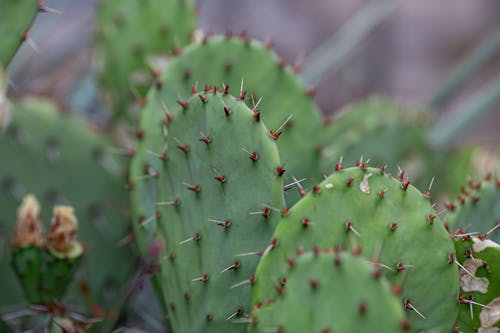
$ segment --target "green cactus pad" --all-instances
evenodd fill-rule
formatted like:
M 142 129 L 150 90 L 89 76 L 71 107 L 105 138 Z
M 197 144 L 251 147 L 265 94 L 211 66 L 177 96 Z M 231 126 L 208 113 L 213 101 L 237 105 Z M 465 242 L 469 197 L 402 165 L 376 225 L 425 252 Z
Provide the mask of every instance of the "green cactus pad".
M 478 182 L 470 181 L 467 186 L 463 187 L 461 195 L 453 202 L 448 204 L 448 210 L 443 220 L 448 223 L 451 230 L 458 228 L 464 228 L 464 229 L 487 234 L 490 239 L 496 242 L 500 242 L 500 227 L 497 226 L 500 224 L 500 179 L 489 176 L 485 180 Z
M 459 298 L 461 303 L 457 322 L 459 331 L 464 333 L 489 332 L 500 332 L 500 245 L 490 240 L 481 240 L 477 238 L 465 237 L 458 235 L 455 243 L 457 254 L 457 260 L 461 263 L 462 267 L 460 271 L 460 285 L 461 289 Z
M 354 252 L 362 249 L 364 257 L 380 262 L 380 271 L 384 272 L 390 282 L 402 284 L 401 304 L 408 309 L 408 319 L 413 329 L 418 330 L 436 329 L 445 331 L 451 330 L 458 307 L 456 296 L 458 292 L 458 268 L 454 262 L 454 246 L 441 221 L 432 208 L 430 200 L 409 184 L 407 179 L 397 180 L 375 168 L 360 167 L 344 169 L 331 175 L 305 197 L 291 208 L 290 213 L 281 219 L 273 236 L 278 245 L 262 259 L 257 269 L 254 291 L 254 303 L 265 302 L 273 292 L 277 281 L 287 270 L 285 259 L 293 256 L 297 251 L 310 250 L 315 246 L 326 247 L 336 244 L 352 248 Z
M 100 2 L 97 9 L 98 19 L 98 43 L 103 58 L 100 70 L 101 80 L 106 98 L 116 115 L 126 115 L 130 104 L 139 97 L 134 95 L 134 93 L 141 95 L 145 93 L 153 80 L 154 69 L 151 68 L 152 57 L 160 55 L 170 54 L 174 49 L 185 46 L 191 39 L 191 35 L 196 25 L 196 18 L 195 7 L 192 0 L 105 0 Z
M 243 80 L 244 99 L 249 107 L 253 108 L 252 95 L 255 105 L 262 98 L 256 109 L 255 117 L 260 116 L 268 128 L 282 133 L 277 141 L 282 160 L 286 161 L 284 178 L 287 183 L 293 181 L 292 177 L 320 180 L 322 176 L 319 166 L 319 154 L 315 148 L 321 143 L 321 131 L 323 127 L 319 112 L 297 76 L 273 52 L 257 41 L 250 40 L 246 37 L 221 37 L 209 38 L 185 48 L 180 55 L 171 59 L 167 68 L 156 86 L 149 93 L 139 128 L 148 130 L 138 149 L 143 152 L 147 149 L 157 151 L 162 149 L 158 139 L 161 135 L 161 123 L 165 116 L 165 111 L 173 112 L 178 109 L 177 103 L 191 96 L 193 86 L 202 92 L 207 84 L 211 90 L 214 84 L 222 90 L 224 85 L 230 87 L 230 92 L 238 96 Z M 295 202 L 298 198 L 294 191 L 287 191 L 287 202 Z M 285 127 L 279 128 L 286 122 Z
M 267 244 L 283 205 L 282 180 L 275 170 L 280 164 L 277 147 L 263 123 L 255 121 L 251 110 L 247 108 L 244 102 L 229 95 L 213 94 L 201 94 L 188 99 L 189 105 L 168 122 L 168 136 L 165 143 L 168 148 L 168 159 L 157 170 L 149 166 L 143 168 L 146 179 L 136 179 L 135 183 L 152 180 L 158 188 L 157 211 L 151 216 L 142 216 L 135 222 L 136 236 L 141 237 L 142 232 L 154 232 L 163 245 L 159 260 L 161 267 L 161 287 L 173 330 L 179 332 L 243 332 L 246 327 L 233 324 L 228 318 L 236 318 L 250 311 L 251 296 L 249 286 L 237 286 L 254 274 L 257 263 L 257 256 L 236 256 Z
M 45 249 L 39 246 L 27 246 L 29 247 L 18 248 L 14 249 L 12 253 L 11 265 L 20 282 L 26 298 L 30 304 L 40 304 L 42 301 L 41 293 L 42 289 L 42 273 Z
M 398 298 L 392 294 L 389 285 L 384 279 L 374 278 L 370 264 L 363 258 L 355 257 L 345 253 L 335 254 L 331 253 L 308 253 L 301 256 L 287 261 L 288 270 L 273 294 L 274 301 L 268 304 L 255 305 L 257 309 L 252 315 L 250 332 L 256 333 L 273 332 L 299 333 L 308 332 L 403 332 L 410 328 L 404 317 L 404 312 Z
M 39 10 L 36 0 L 3 0 L 1 4 L 0 17 L 0 36 L 3 36 L 0 40 L 0 66 L 7 66 L 24 39 L 25 33 L 27 34 L 30 26 L 36 15 Z
M 75 294 L 81 290 L 88 304 L 108 308 L 115 305 L 118 299 L 117 295 L 130 270 L 132 262 L 129 248 L 118 246 L 119 241 L 127 235 L 127 219 L 124 215 L 127 194 L 124 188 L 124 182 L 121 178 L 121 166 L 115 158 L 109 155 L 108 143 L 90 129 L 87 124 L 68 115 L 58 113 L 54 105 L 42 100 L 27 100 L 12 105 L 12 116 L 8 128 L 0 134 L 0 153 L 2 160 L 0 171 L 0 184 L 3 188 L 0 192 L 0 240 L 11 239 L 10 233 L 16 220 L 16 209 L 22 196 L 27 193 L 32 193 L 40 199 L 42 207 L 51 207 L 55 204 L 72 204 L 81 222 L 79 238 L 88 248 L 86 259 L 82 266 L 82 277 L 73 285 Z M 21 294 L 12 271 L 1 269 L 0 274 L 0 283 L 6 291 L 0 299 L 0 305 L 21 303 Z M 5 242 L 1 242 L 0 262 L 6 262 L 8 255 Z M 44 212 L 44 221 L 49 221 L 50 210 L 42 208 Z M 77 300 L 80 296 L 71 298 Z
M 404 164 L 405 160 L 412 157 L 427 153 L 429 149 L 425 139 L 427 128 L 429 122 L 428 115 L 424 110 L 408 106 L 380 97 L 374 97 L 349 105 L 331 119 L 326 130 L 326 144 L 322 151 L 322 165 L 324 170 L 332 172 L 340 159 L 347 165 L 352 165 L 361 158 L 370 159 L 374 165 L 383 165 L 387 163 L 393 165 Z

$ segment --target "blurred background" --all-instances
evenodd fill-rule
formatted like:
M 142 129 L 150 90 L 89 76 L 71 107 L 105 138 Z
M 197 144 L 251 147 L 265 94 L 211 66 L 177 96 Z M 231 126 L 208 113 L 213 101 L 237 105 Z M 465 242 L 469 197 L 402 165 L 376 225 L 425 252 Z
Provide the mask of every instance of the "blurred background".
M 337 66 L 314 82 L 306 82 L 316 88 L 315 100 L 326 115 L 332 113 L 348 103 L 371 94 L 382 94 L 403 101 L 427 105 L 453 67 L 487 37 L 500 30 L 500 0 L 438 0 L 434 1 L 406 0 L 391 2 L 377 24 L 369 28 L 369 32 L 339 61 Z M 10 67 L 13 86 L 12 93 L 17 95 L 33 92 L 54 97 L 65 105 L 99 118 L 99 105 L 91 70 L 96 0 L 46 0 L 46 5 L 62 11 L 56 20 L 52 17 L 48 20 L 39 19 L 31 37 L 38 47 L 37 52 L 25 44 Z M 277 53 L 289 63 L 307 67 L 308 63 L 317 62 L 313 51 L 350 25 L 369 0 L 199 0 L 200 29 L 206 32 L 221 33 L 229 31 L 239 33 L 243 31 L 258 39 L 272 41 Z M 500 76 L 500 51 L 486 61 L 452 100 L 439 108 L 439 112 L 453 112 L 462 101 L 493 78 Z M 500 140 L 500 105 L 461 136 L 460 140 L 479 140 L 486 145 L 497 145 Z

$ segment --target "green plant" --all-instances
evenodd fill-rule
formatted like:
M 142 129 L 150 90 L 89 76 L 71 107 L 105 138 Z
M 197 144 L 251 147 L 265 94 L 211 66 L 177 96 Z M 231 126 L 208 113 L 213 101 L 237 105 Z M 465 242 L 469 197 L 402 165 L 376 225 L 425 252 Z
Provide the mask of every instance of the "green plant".
M 7 100 L 4 74 L 0 78 L 0 156 L 6 156 L 0 167 L 0 263 L 12 262 L 12 269 L 0 269 L 1 306 L 22 302 L 37 306 L 24 312 L 3 314 L 0 321 L 19 331 L 43 325 L 50 332 L 111 331 L 129 294 L 141 288 L 142 278 L 152 276 L 164 314 L 175 332 L 337 332 L 378 331 L 481 332 L 498 330 L 498 283 L 493 277 L 497 272 L 498 246 L 499 224 L 499 183 L 493 176 L 469 185 L 443 215 L 444 225 L 433 207 L 443 193 L 454 193 L 457 181 L 475 174 L 472 150 L 456 150 L 449 144 L 469 121 L 490 110 L 498 99 L 498 79 L 466 102 L 456 118 L 438 123 L 426 109 L 375 97 L 350 105 L 333 118 L 323 118 L 313 100 L 313 90 L 305 87 L 300 78 L 315 83 L 327 72 L 336 69 L 355 44 L 394 8 L 396 1 L 370 4 L 331 40 L 308 60 L 301 78 L 298 66 L 289 66 L 272 51 L 270 43 L 257 42 L 244 33 L 215 36 L 195 32 L 196 6 L 188 0 L 104 0 L 98 3 L 96 69 L 102 101 L 113 115 L 108 130 L 130 126 L 139 119 L 136 147 L 117 150 L 126 158 L 111 155 L 112 145 L 104 133 L 42 99 Z M 38 1 L 7 1 L 2 13 L 0 63 L 6 67 L 22 39 L 36 46 L 25 32 L 38 11 L 58 12 Z M 47 239 L 42 236 L 42 220 L 48 221 L 47 208 L 42 212 L 32 197 L 25 200 L 18 220 L 27 222 L 14 228 L 16 208 L 28 192 L 40 198 L 42 208 L 69 203 L 80 220 L 78 251 L 74 252 L 55 244 L 58 223 L 54 221 Z M 434 100 L 432 106 L 441 106 L 494 51 L 498 42 L 490 39 Z M 463 288 L 468 279 L 491 282 L 486 291 Z M 69 307 L 80 306 L 95 319 L 79 318 Z M 134 238 L 138 253 L 123 245 Z M 43 313 L 50 315 L 50 324 L 44 323 Z M 6 244 L 15 229 L 14 244 Z M 136 274 L 130 274 L 137 258 Z M 66 217 L 74 215 L 63 209 Z

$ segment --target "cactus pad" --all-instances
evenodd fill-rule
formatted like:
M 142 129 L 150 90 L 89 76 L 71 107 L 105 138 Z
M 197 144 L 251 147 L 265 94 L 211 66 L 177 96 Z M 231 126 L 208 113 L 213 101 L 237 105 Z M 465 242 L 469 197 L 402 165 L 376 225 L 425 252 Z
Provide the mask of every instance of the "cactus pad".
M 250 331 L 255 333 L 272 332 L 300 333 L 307 332 L 401 332 L 409 330 L 410 326 L 404 318 L 404 312 L 397 297 L 393 295 L 387 282 L 373 276 L 371 266 L 366 259 L 357 257 L 344 253 L 333 254 L 331 250 L 330 253 L 307 253 L 295 259 L 290 258 L 287 262 L 288 270 L 274 293 L 274 301 L 268 304 L 255 305 L 257 309 L 252 315 L 252 326 Z
M 1 241 L 0 262 L 6 262 L 8 255 L 6 248 L 6 240 L 12 237 L 8 234 L 16 220 L 16 207 L 25 193 L 33 193 L 40 199 L 42 207 L 51 207 L 55 204 L 72 204 L 80 220 L 79 238 L 88 248 L 87 256 L 82 266 L 82 275 L 74 286 L 73 292 L 80 293 L 75 288 L 79 286 L 88 304 L 108 308 L 118 300 L 117 293 L 132 265 L 130 253 L 127 247 L 118 247 L 116 243 L 127 234 L 127 220 L 123 214 L 126 202 L 126 194 L 121 177 L 121 166 L 116 159 L 108 155 L 108 143 L 90 130 L 87 124 L 70 116 L 59 113 L 53 105 L 41 100 L 28 100 L 12 105 L 12 116 L 8 127 L 0 135 L 0 154 L 2 158 L 2 165 L 0 169 L 0 209 L 3 213 L 0 217 L 0 237 Z M 1 269 L 0 274 L 1 285 L 8 291 L 2 294 L 1 305 L 19 303 L 22 298 L 12 271 Z M 44 220 L 48 221 L 50 217 L 50 209 L 44 209 Z
M 500 245 L 490 240 L 477 238 L 468 236 L 462 237 L 458 233 L 456 241 L 457 260 L 461 263 L 462 267 L 460 271 L 460 285 L 461 289 L 459 299 L 460 303 L 460 308 L 457 322 L 459 331 L 466 333 L 479 332 L 500 332 Z
M 398 283 L 402 285 L 401 302 L 408 310 L 408 318 L 413 329 L 420 330 L 428 329 L 451 330 L 458 307 L 456 297 L 458 290 L 458 268 L 454 261 L 455 256 L 453 244 L 441 221 L 432 208 L 429 199 L 409 184 L 408 179 L 397 180 L 386 174 L 380 169 L 362 167 L 343 169 L 332 174 L 290 209 L 290 213 L 281 219 L 273 236 L 278 245 L 265 256 L 258 265 L 254 287 L 254 303 L 264 302 L 273 291 L 280 276 L 284 275 L 287 269 L 286 259 L 293 256 L 298 251 L 309 251 L 315 246 L 326 247 L 336 244 L 352 248 L 354 252 L 362 250 L 364 256 L 379 263 L 379 270 L 385 274 L 391 283 Z
M 3 0 L 1 5 L 0 16 L 0 36 L 3 36 L 0 40 L 0 66 L 7 66 L 22 42 L 28 38 L 28 29 L 40 8 L 37 0 Z
M 487 176 L 484 180 L 479 182 L 469 181 L 468 185 L 463 187 L 461 195 L 452 203 L 448 204 L 448 210 L 444 218 L 451 229 L 462 228 L 475 232 L 479 232 L 485 234 L 491 239 L 496 242 L 500 242 L 500 180 L 491 176 Z
M 148 136 L 154 138 L 153 143 L 161 134 L 161 127 L 157 125 L 164 118 L 165 110 L 175 110 L 178 102 L 181 102 L 191 96 L 193 89 L 203 91 L 205 87 L 210 91 L 215 85 L 222 90 L 223 86 L 230 87 L 230 91 L 244 99 L 248 106 L 254 110 L 254 116 L 261 118 L 277 140 L 281 158 L 286 164 L 285 180 L 291 182 L 292 177 L 320 179 L 323 175 L 319 168 L 319 155 L 316 149 L 321 140 L 322 125 L 319 112 L 297 76 L 266 46 L 245 36 L 239 37 L 222 36 L 205 39 L 182 50 L 181 54 L 172 58 L 162 76 L 148 96 L 145 110 L 141 118 L 141 129 L 149 129 L 140 146 L 145 147 L 153 146 Z M 288 202 L 297 198 L 287 198 Z M 243 82 L 243 91 L 239 91 Z
M 196 18 L 193 0 L 105 0 L 100 2 L 97 9 L 98 19 L 98 42 L 103 58 L 100 70 L 102 84 L 105 90 L 105 94 L 112 108 L 117 115 L 124 115 L 132 101 L 137 98 L 134 94 L 144 94 L 152 82 L 154 75 L 150 62 L 153 56 L 169 54 L 178 48 L 187 44 L 196 25 Z
M 352 165 L 361 158 L 370 159 L 374 165 L 385 164 L 396 165 L 415 155 L 426 153 L 429 149 L 425 139 L 428 121 L 428 114 L 422 110 L 415 107 L 408 107 L 390 100 L 377 97 L 373 97 L 368 99 L 348 106 L 330 120 L 331 124 L 326 129 L 326 144 L 322 151 L 322 164 L 324 170 L 332 172 L 337 162 L 342 158 L 345 164 Z
M 175 117 L 167 122 L 168 134 L 161 143 L 168 147 L 168 158 L 164 161 L 157 155 L 161 165 L 157 170 L 146 164 L 141 178 L 135 178 L 135 183 L 147 181 L 156 183 L 158 194 L 157 211 L 150 216 L 141 216 L 135 223 L 137 239 L 144 232 L 154 232 L 162 247 L 159 261 L 161 268 L 161 287 L 173 330 L 181 332 L 244 332 L 245 326 L 235 325 L 230 320 L 250 311 L 251 296 L 249 287 L 246 282 L 255 271 L 258 257 L 254 255 L 234 257 L 265 245 L 272 233 L 280 210 L 283 206 L 282 181 L 276 170 L 280 163 L 277 147 L 262 122 L 254 120 L 252 112 L 243 102 L 229 95 L 213 94 L 200 94 L 190 98 L 182 111 L 175 113 Z

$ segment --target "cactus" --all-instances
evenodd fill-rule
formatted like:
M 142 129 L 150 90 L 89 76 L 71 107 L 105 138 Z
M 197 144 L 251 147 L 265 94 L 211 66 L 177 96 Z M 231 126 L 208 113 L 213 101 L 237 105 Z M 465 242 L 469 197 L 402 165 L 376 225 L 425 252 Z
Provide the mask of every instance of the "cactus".
M 286 162 L 285 178 L 291 182 L 292 177 L 319 179 L 323 176 L 319 166 L 319 155 L 316 148 L 321 142 L 321 134 L 322 125 L 319 112 L 301 82 L 293 73 L 293 69 L 286 66 L 267 46 L 242 35 L 238 37 L 226 36 L 203 38 L 200 42 L 186 47 L 179 56 L 172 58 L 162 76 L 153 87 L 147 99 L 140 126 L 142 131 L 148 128 L 148 133 L 141 141 L 139 149 L 161 150 L 163 148 L 154 146 L 157 137 L 161 137 L 161 126 L 156 125 L 164 119 L 165 111 L 174 112 L 178 103 L 189 97 L 193 91 L 214 89 L 213 84 L 222 90 L 228 86 L 233 92 L 237 91 L 255 113 L 255 117 L 260 117 L 271 131 L 270 135 L 276 138 L 282 160 Z M 298 197 L 288 196 L 286 201 L 293 202 Z
M 428 114 L 423 110 L 416 107 L 408 107 L 390 100 L 377 97 L 373 97 L 350 105 L 326 122 L 331 123 L 326 130 L 326 145 L 322 151 L 322 161 L 323 169 L 329 172 L 333 171 L 336 163 L 342 158 L 344 164 L 351 165 L 361 158 L 370 159 L 374 165 L 388 164 L 395 165 L 415 156 L 428 154 L 429 149 L 426 139 L 427 126 L 429 122 Z
M 287 263 L 288 268 L 272 296 L 273 301 L 263 304 L 257 304 L 250 320 L 251 324 L 250 332 L 256 333 L 265 332 L 284 332 L 288 333 L 301 332 L 401 332 L 410 330 L 409 324 L 404 317 L 404 313 L 398 298 L 392 294 L 386 279 L 373 276 L 373 270 L 366 260 L 346 253 L 337 253 L 316 251 L 307 253 L 296 258 L 288 258 Z
M 44 11 L 44 7 L 40 4 L 41 2 L 34 0 L 4 0 L 2 3 L 2 8 L 0 12 L 0 37 L 0 66 L 7 66 L 22 42 L 27 41 L 29 37 L 29 33 L 28 30 L 38 11 Z
M 235 318 L 250 310 L 251 297 L 249 286 L 236 287 L 254 273 L 257 262 L 256 256 L 235 256 L 263 246 L 272 233 L 279 211 L 283 206 L 283 201 L 281 173 L 276 170 L 281 165 L 275 143 L 262 122 L 254 118 L 254 113 L 240 100 L 228 95 L 218 93 L 210 94 L 200 93 L 186 101 L 183 108 L 175 113 L 175 117 L 165 122 L 168 135 L 159 141 L 167 148 L 168 158 L 162 160 L 163 152 L 153 151 L 160 163 L 157 169 L 145 163 L 141 175 L 134 174 L 136 186 L 138 182 L 151 182 L 150 186 L 157 188 L 158 198 L 156 203 L 157 209 L 151 216 L 143 215 L 135 223 L 136 238 L 141 238 L 144 233 L 155 236 L 158 241 L 151 246 L 160 246 L 161 286 L 163 299 L 169 304 L 169 315 L 174 332 L 243 332 L 245 327 L 233 325 L 227 318 Z M 142 160 L 144 156 L 136 155 L 135 160 Z M 148 137 L 150 127 L 143 134 Z
M 39 202 L 33 195 L 27 195 L 18 210 L 18 220 L 13 241 L 14 249 L 12 256 L 12 266 L 23 288 L 27 299 L 30 304 L 53 304 L 62 299 L 66 290 L 72 279 L 73 275 L 84 252 L 82 244 L 76 240 L 77 222 L 72 207 L 59 206 L 54 208 L 54 216 L 47 240 L 42 234 L 42 222 Z
M 196 23 L 195 7 L 191 0 L 102 0 L 97 8 L 98 20 L 98 42 L 101 54 L 103 59 L 99 69 L 101 78 L 101 82 L 105 90 L 105 96 L 116 116 L 126 115 L 130 105 L 138 96 L 144 93 L 153 80 L 155 72 L 151 64 L 155 56 L 169 54 L 175 52 L 189 42 Z
M 338 164 L 337 171 L 317 186 L 305 197 L 291 208 L 289 214 L 281 219 L 273 236 L 274 244 L 278 244 L 261 261 L 257 269 L 253 295 L 255 304 L 266 300 L 273 291 L 279 277 L 286 273 L 286 259 L 293 256 L 297 249 L 311 250 L 314 245 L 324 247 L 339 244 L 343 246 L 351 246 L 353 251 L 363 251 L 363 256 L 380 263 L 380 271 L 384 271 L 390 283 L 401 283 L 403 290 L 401 296 L 402 302 L 408 310 L 408 318 L 413 330 L 435 329 L 444 331 L 450 330 L 457 312 L 458 272 L 455 262 L 454 248 L 448 234 L 431 206 L 429 193 L 423 194 L 410 185 L 409 180 L 400 173 L 399 181 L 384 173 L 383 168 L 377 169 L 361 164 L 356 168 L 344 169 Z
M 15 218 L 15 211 L 19 201 L 26 192 L 32 193 L 42 200 L 42 206 L 50 207 L 56 204 L 72 204 L 81 221 L 80 239 L 89 246 L 81 275 L 73 286 L 71 293 L 76 296 L 82 294 L 86 305 L 108 309 L 117 304 L 119 290 L 131 268 L 132 262 L 128 248 L 117 246 L 118 241 L 127 234 L 127 218 L 122 214 L 127 197 L 120 174 L 121 166 L 116 159 L 108 155 L 109 146 L 107 142 L 88 128 L 85 123 L 68 115 L 59 114 L 52 104 L 39 100 L 27 100 L 12 105 L 12 118 L 6 130 L 0 134 L 0 155 L 4 156 L 0 170 L 0 183 L 3 189 L 0 193 L 0 219 L 1 231 L 6 233 L 5 240 L 10 238 L 8 233 Z M 0 282 L 5 291 L 1 298 L 1 305 L 20 303 L 22 296 L 11 271 L 2 269 L 0 273 Z M 3 242 L 0 261 L 5 264 L 7 255 Z M 44 219 L 48 220 L 49 216 L 44 214 Z
M 460 276 L 460 283 L 461 291 L 459 296 L 460 306 L 459 314 L 457 320 L 458 330 L 465 333 L 480 332 L 498 332 L 500 329 L 500 278 L 500 245 L 490 240 L 473 237 L 458 233 L 455 243 L 457 254 L 457 260 L 461 263 Z
M 453 202 L 447 204 L 448 210 L 444 217 L 444 221 L 449 224 L 450 231 L 459 228 L 467 229 L 485 234 L 491 239 L 496 242 L 500 242 L 500 180 L 490 175 L 488 175 L 484 180 L 479 182 L 469 181 L 467 186 L 462 187 L 462 192 L 458 199 Z

